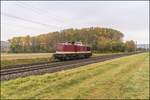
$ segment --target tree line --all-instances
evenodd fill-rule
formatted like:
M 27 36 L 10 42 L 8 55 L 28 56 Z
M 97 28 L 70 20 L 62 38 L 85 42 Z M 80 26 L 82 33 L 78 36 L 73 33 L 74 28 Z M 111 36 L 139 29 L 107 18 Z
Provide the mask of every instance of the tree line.
M 91 27 L 91 28 L 73 29 L 73 28 L 60 31 L 52 32 L 46 34 L 42 34 L 37 36 L 32 36 L 32 37 L 28 35 L 23 37 L 13 37 L 13 38 L 9 40 L 10 44 L 10 52 L 19 53 L 23 53 L 28 52 L 26 53 L 35 52 L 54 52 L 55 50 L 55 45 L 60 42 L 66 42 L 79 41 L 89 45 L 90 47 L 91 45 L 92 50 L 102 52 L 115 52 L 134 51 L 136 48 L 135 42 L 133 40 L 129 41 L 126 41 L 126 43 L 123 42 L 123 37 L 124 37 L 123 33 L 117 30 L 111 29 L 112 28 L 107 28 Z

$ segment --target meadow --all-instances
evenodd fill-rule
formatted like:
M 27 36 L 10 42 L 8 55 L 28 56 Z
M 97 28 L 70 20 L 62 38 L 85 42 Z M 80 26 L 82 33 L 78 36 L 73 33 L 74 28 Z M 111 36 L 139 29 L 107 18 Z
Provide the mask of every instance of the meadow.
M 62 71 L 43 75 L 31 76 L 23 78 L 19 78 L 14 80 L 5 81 L 1 82 L 1 99 L 149 99 L 149 54 L 147 53 L 141 53 L 143 54 L 138 54 L 125 57 L 119 58 L 98 63 L 91 64 L 77 68 L 69 70 Z
M 51 59 L 52 53 L 17 53 L 19 54 L 15 53 L 2 53 L 1 56 L 1 66 L 2 68 L 6 66 L 13 65 L 26 64 L 33 63 L 44 62 L 49 60 L 50 57 Z
M 51 56 L 53 54 L 51 53 L 2 53 L 1 55 L 1 59 L 4 60 L 10 60 L 23 59 L 28 59 L 41 58 L 46 58 Z

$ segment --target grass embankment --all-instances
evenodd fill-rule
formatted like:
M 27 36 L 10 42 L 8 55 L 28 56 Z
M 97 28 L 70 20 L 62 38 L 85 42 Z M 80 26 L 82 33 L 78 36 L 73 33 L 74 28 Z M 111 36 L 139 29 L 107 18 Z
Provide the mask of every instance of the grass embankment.
M 149 57 L 148 53 L 142 53 L 144 54 L 139 54 L 121 58 L 116 59 L 103 62 L 99 63 L 92 64 L 78 68 L 73 69 L 54 73 L 36 76 L 32 76 L 24 78 L 20 78 L 13 80 L 2 82 L 1 87 L 1 98 L 3 99 L 7 99 L 11 98 L 16 99 L 24 99 L 22 98 L 31 99 L 39 98 L 46 99 L 54 98 L 61 99 L 65 99 L 63 98 L 72 99 L 70 98 L 77 99 L 85 99 L 89 98 L 94 99 L 96 98 L 101 99 L 118 98 L 123 99 L 148 99 L 149 97 Z
M 14 65 L 25 64 L 36 63 L 48 61 L 48 60 L 52 55 L 52 53 L 24 53 L 14 54 L 10 54 L 2 53 L 1 56 L 1 67 L 4 67 L 10 65 Z

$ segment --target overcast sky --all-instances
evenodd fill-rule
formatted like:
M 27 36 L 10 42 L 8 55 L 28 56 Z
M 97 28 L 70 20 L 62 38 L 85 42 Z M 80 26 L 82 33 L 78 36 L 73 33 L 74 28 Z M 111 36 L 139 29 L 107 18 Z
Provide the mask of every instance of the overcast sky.
M 55 31 L 59 31 L 63 29 L 72 28 L 97 27 L 104 27 L 116 29 L 120 31 L 125 34 L 124 40 L 133 40 L 138 42 L 136 43 L 149 43 L 149 2 L 147 1 L 69 1 L 15 1 L 2 1 L 1 6 L 1 40 L 5 40 L 5 41 L 15 36 L 19 36 L 32 35 L 30 36 L 38 35 L 42 33 L 52 32 Z

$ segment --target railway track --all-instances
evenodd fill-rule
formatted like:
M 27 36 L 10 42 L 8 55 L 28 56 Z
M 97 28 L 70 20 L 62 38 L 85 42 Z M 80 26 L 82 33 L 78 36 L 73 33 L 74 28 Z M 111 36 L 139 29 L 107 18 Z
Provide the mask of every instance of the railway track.
M 2 69 L 1 70 L 1 80 L 6 80 L 13 79 L 19 77 L 23 77 L 31 75 L 37 75 L 46 73 L 50 73 L 58 71 L 72 68 L 79 67 L 83 65 L 85 65 L 93 63 L 100 62 L 112 59 L 121 57 L 130 55 L 139 53 L 141 52 L 137 52 L 133 53 L 126 53 L 122 54 L 106 55 L 96 57 L 92 57 L 87 59 L 73 60 L 70 61 L 56 62 L 49 63 L 47 62 L 39 64 L 33 64 L 33 65 L 31 64 L 27 66 L 28 65 L 22 66 L 18 66 L 10 68 Z

